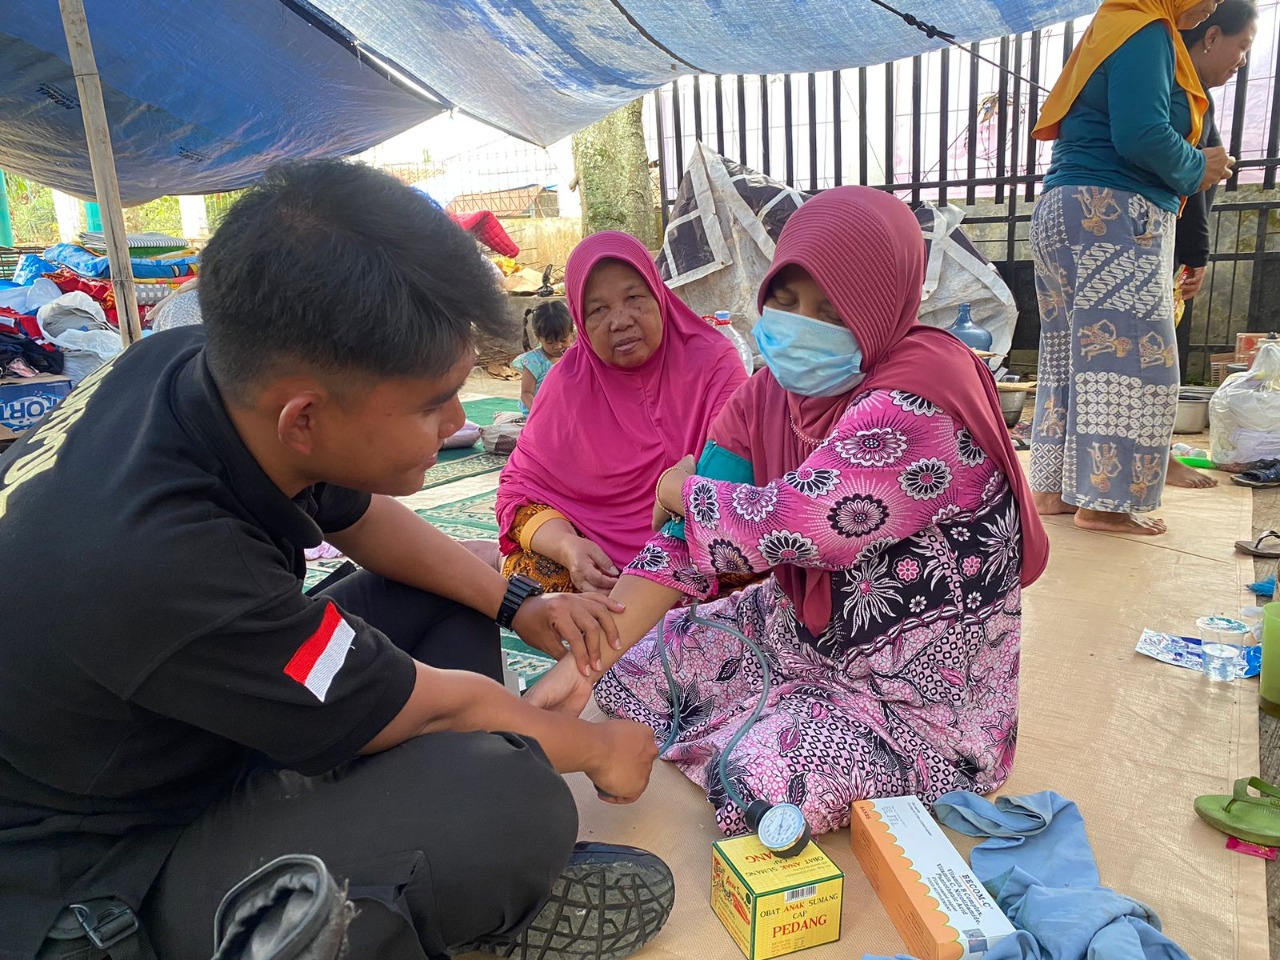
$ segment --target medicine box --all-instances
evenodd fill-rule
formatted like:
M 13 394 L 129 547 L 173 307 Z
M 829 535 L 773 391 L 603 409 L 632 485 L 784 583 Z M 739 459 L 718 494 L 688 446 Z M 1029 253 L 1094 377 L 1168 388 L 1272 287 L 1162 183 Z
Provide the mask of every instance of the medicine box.
M 765 960 L 839 940 L 844 875 L 812 841 L 797 856 L 781 859 L 764 847 L 755 834 L 713 843 L 711 899 L 713 909 L 748 960 Z
M 850 833 L 854 853 L 910 953 L 921 960 L 962 960 L 980 957 L 1013 932 L 1013 927 L 917 797 L 912 796 L 854 802 Z
M 42 374 L 29 378 L 0 378 L 0 441 L 10 440 L 29 429 L 71 392 L 71 380 L 64 376 Z

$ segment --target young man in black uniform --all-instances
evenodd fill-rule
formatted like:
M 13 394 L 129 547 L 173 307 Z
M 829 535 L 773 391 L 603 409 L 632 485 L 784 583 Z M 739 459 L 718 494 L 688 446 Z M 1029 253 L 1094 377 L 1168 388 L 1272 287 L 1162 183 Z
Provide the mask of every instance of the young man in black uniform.
M 591 723 L 528 705 L 503 689 L 497 619 L 533 645 L 561 656 L 568 641 L 585 667 L 616 634 L 613 605 L 597 597 L 538 596 L 529 583 L 510 582 L 393 498 L 417 492 L 441 445 L 464 421 L 457 394 L 473 364 L 472 329 L 500 330 L 505 307 L 473 242 L 425 197 L 368 167 L 321 161 L 274 170 L 234 208 L 205 251 L 199 295 L 205 324 L 151 336 L 90 378 L 0 460 L 0 552 L 5 573 L 4 617 L 0 619 L 0 959 L 34 957 L 55 920 L 77 924 L 71 904 L 88 904 L 87 927 L 111 897 L 137 914 L 160 960 L 208 960 L 218 901 L 242 877 L 281 854 L 314 853 L 346 884 L 359 912 L 349 931 L 353 960 L 435 957 L 471 945 L 511 955 L 624 957 L 657 932 L 671 906 L 670 874 L 656 857 L 628 848 L 575 849 L 577 810 L 559 773 L 582 770 L 611 801 L 634 799 L 645 789 L 656 752 L 649 728 L 626 722 Z M 303 552 L 326 537 L 364 568 L 314 597 L 302 593 Z M 581 883 L 612 885 L 608 905 L 581 898 Z M 128 928 L 128 914 L 98 933 Z

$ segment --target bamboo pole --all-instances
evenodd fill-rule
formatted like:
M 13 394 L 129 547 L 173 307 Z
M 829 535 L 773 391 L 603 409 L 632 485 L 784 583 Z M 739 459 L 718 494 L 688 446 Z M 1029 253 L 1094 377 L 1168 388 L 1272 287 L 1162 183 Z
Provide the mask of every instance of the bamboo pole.
M 141 338 L 139 315 L 112 147 L 99 77 L 82 0 L 58 0 L 80 102 L 96 195 L 102 214 L 112 284 L 115 295 L 121 338 L 126 348 Z

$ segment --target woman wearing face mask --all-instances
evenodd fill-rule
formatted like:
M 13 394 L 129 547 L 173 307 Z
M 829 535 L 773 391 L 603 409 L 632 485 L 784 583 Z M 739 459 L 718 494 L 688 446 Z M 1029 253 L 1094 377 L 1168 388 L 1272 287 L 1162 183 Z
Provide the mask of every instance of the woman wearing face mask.
M 890 194 L 857 186 L 822 193 L 791 216 L 761 289 L 757 341 L 768 366 L 733 396 L 713 426 L 696 476 L 686 461 L 665 473 L 656 490 L 661 513 L 684 518 L 684 540 L 660 533 L 628 568 L 612 596 L 628 606 L 617 622 L 625 644 L 633 642 L 676 602 L 714 596 L 720 576 L 769 571 L 766 580 L 701 608 L 698 615 L 733 626 L 761 645 L 774 673 L 764 714 L 733 751 L 727 770 L 742 799 L 799 804 L 814 833 L 847 825 L 851 800 L 913 793 L 928 801 L 951 789 L 995 790 L 1008 776 L 1017 740 L 1020 591 L 1044 570 L 1049 546 L 1001 416 L 990 372 L 957 339 L 916 322 L 926 259 L 918 225 L 908 208 Z M 664 625 L 677 693 L 673 704 L 651 631 L 595 686 L 596 701 L 607 713 L 647 722 L 663 742 L 677 720 L 678 737 L 665 756 L 705 789 L 726 834 L 745 830 L 743 812 L 722 789 L 718 758 L 761 696 L 762 670 L 740 641 L 675 610 Z M 542 705 L 572 710 L 586 699 L 570 665 L 544 678 L 530 695 Z
M 1152 536 L 1166 532 L 1164 522 L 1147 516 L 1161 504 L 1180 384 L 1172 286 L 1175 220 L 1184 201 L 1228 176 L 1233 162 L 1221 145 L 1198 148 L 1208 101 L 1179 30 L 1194 29 L 1212 13 L 1221 0 L 1104 0 L 1044 105 L 1033 136 L 1054 142 L 1052 162 L 1032 218 L 1030 236 L 1042 324 L 1036 409 L 1031 439 L 1031 482 L 1041 514 L 1073 514 L 1077 528 Z

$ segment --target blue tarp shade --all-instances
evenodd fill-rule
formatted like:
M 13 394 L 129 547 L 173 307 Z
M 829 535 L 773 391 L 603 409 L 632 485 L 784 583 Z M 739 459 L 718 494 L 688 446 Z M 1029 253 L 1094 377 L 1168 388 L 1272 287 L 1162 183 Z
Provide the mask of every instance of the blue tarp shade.
M 442 105 L 454 106 L 537 144 L 549 144 L 681 74 L 803 72 L 884 63 L 942 45 L 867 0 L 86 0 L 86 10 L 106 97 L 124 203 L 137 203 L 163 194 L 222 190 L 245 185 L 276 159 L 355 153 L 439 112 Z M 83 130 L 55 0 L 7 0 L 0 26 L 0 166 L 84 197 L 93 194 Z M 899 0 L 909 12 L 966 42 L 1044 26 L 1094 10 L 1096 0 Z M 409 89 L 381 71 L 387 63 L 411 82 Z M 372 53 L 374 63 L 352 51 Z
M 130 205 L 168 194 L 215 192 L 248 185 L 273 161 L 297 157 L 341 156 L 359 152 L 440 112 L 441 108 L 404 89 L 278 0 L 86 0 L 85 6 L 103 89 L 123 203 Z M 0 17 L 0 167 L 87 199 L 95 196 L 78 96 L 56 0 L 3 0 Z
M 867 0 L 435 0 L 309 0 L 311 4 L 358 33 L 370 48 L 428 81 L 431 89 L 487 122 L 545 146 L 680 75 L 693 73 L 758 74 L 796 73 L 881 64 L 944 45 Z M 1098 0 L 890 0 L 890 4 L 967 42 L 1031 30 L 1094 11 Z

